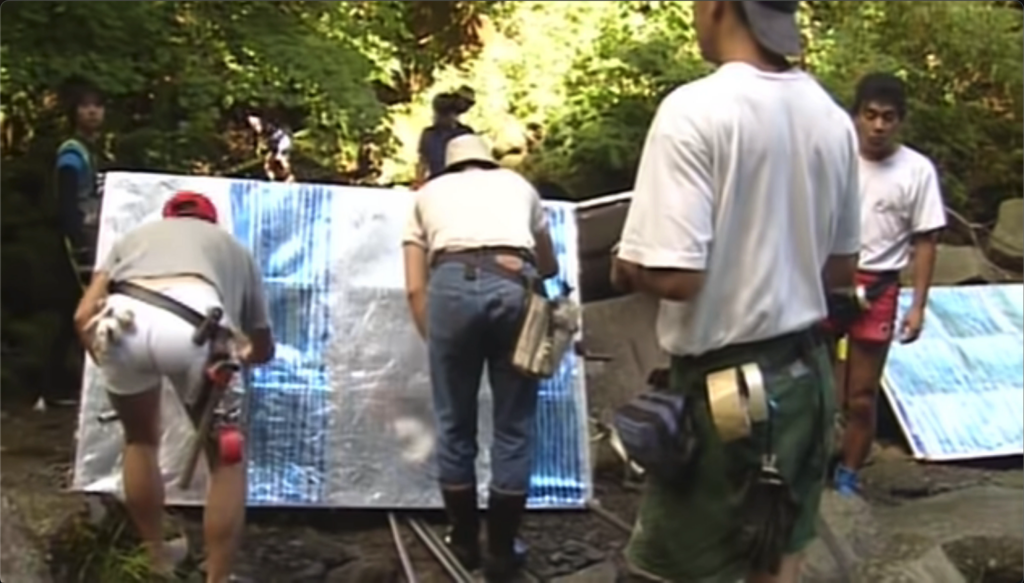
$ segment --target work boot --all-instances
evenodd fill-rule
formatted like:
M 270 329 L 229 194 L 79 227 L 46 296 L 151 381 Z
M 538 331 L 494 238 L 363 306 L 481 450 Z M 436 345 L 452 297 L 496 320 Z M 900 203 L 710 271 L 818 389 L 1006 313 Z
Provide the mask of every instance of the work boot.
M 483 570 L 487 583 L 507 583 L 513 580 L 525 562 L 525 556 L 516 550 L 516 537 L 526 505 L 526 496 L 505 494 L 491 490 L 488 507 L 487 528 L 488 556 Z
M 480 549 L 479 536 L 480 526 L 476 487 L 469 488 L 454 490 L 442 488 L 443 501 L 450 524 L 449 531 L 445 538 L 445 542 L 454 555 L 469 572 L 478 569 L 480 565 Z

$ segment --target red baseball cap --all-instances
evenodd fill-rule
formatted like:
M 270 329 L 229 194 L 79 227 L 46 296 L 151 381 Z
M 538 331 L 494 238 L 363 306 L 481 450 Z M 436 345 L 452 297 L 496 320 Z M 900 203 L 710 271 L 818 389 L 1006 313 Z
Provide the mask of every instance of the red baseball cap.
M 174 217 L 193 217 L 213 223 L 218 223 L 218 214 L 216 208 L 209 198 L 201 194 L 188 191 L 180 191 L 165 203 L 163 210 L 163 217 L 167 218 Z

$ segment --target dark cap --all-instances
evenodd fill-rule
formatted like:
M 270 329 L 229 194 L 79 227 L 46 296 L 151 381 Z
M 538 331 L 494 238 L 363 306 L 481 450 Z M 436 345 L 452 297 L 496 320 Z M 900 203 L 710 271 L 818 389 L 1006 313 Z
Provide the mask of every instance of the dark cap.
M 748 24 L 753 35 L 759 44 L 765 49 L 773 53 L 784 56 L 795 56 L 801 53 L 801 37 L 796 18 L 796 14 L 799 8 L 799 2 L 793 1 L 752 1 L 744 0 L 739 3 L 745 13 Z
M 184 191 L 177 193 L 165 203 L 162 214 L 164 218 L 189 217 L 201 219 L 213 223 L 218 223 L 218 214 L 216 208 L 209 198 L 199 193 Z

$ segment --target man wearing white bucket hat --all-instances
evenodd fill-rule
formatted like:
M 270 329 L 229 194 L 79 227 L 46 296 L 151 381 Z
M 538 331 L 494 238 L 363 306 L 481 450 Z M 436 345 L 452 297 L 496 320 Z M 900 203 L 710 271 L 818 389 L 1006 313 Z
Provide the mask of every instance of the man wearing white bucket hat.
M 490 483 L 487 526 L 488 553 L 484 571 L 489 581 L 507 581 L 519 569 L 521 558 L 514 553 L 515 537 L 525 506 L 531 471 L 538 382 L 513 368 L 511 356 L 524 314 L 528 284 L 556 274 L 558 267 L 540 198 L 533 186 L 516 172 L 498 167 L 487 144 L 478 135 L 462 135 L 447 142 L 445 168 L 418 191 L 403 239 L 408 299 L 417 330 L 427 341 L 438 441 L 439 483 L 451 526 L 447 544 L 469 571 L 475 569 L 480 561 L 476 467 L 478 394 L 485 363 L 492 392 L 494 437 L 491 453 L 492 478 Z

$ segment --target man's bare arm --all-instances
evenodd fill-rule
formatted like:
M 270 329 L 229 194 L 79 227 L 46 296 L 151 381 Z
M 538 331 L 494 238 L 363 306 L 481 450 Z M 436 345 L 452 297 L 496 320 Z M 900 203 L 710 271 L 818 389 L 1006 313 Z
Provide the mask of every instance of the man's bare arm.
M 264 364 L 273 360 L 276 350 L 276 344 L 273 336 L 272 331 L 269 327 L 263 327 L 252 330 L 248 337 L 250 347 L 242 359 L 248 364 Z
M 74 314 L 74 324 L 77 335 L 82 345 L 96 361 L 95 356 L 92 352 L 90 333 L 87 328 L 89 323 L 101 310 L 102 304 L 108 295 L 109 277 L 105 271 L 95 271 L 92 276 L 90 283 L 79 303 Z
M 403 246 L 405 269 L 406 292 L 412 317 L 417 330 L 421 337 L 426 339 L 427 329 L 427 254 L 424 248 L 415 244 L 408 243 Z
M 936 255 L 939 230 L 934 230 L 929 232 L 914 234 L 912 238 L 913 258 L 913 292 L 912 309 L 923 310 L 926 305 L 933 275 Z
M 651 269 L 617 258 L 613 258 L 611 279 L 614 286 L 621 291 L 646 293 L 662 299 L 674 301 L 690 301 L 699 293 L 703 286 L 705 277 L 703 271 L 671 269 Z
M 847 255 L 832 255 L 828 257 L 823 272 L 823 279 L 826 292 L 833 290 L 845 288 L 852 288 L 855 284 L 855 277 L 857 270 L 859 255 L 855 253 Z
M 538 271 L 541 277 L 545 279 L 557 275 L 559 271 L 559 267 L 552 240 L 549 232 L 546 228 L 534 234 L 535 242 L 535 249 Z

